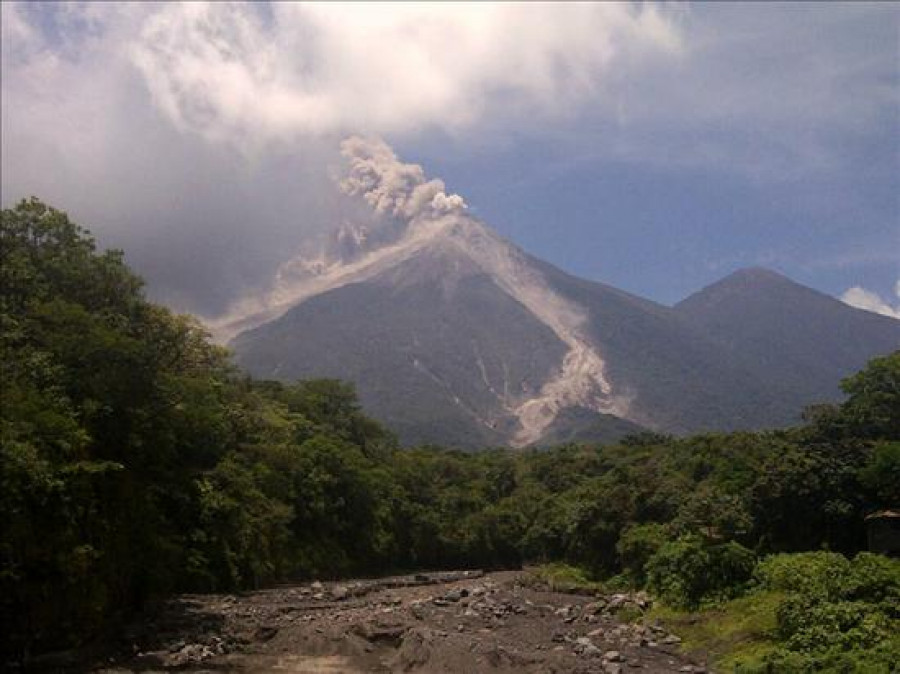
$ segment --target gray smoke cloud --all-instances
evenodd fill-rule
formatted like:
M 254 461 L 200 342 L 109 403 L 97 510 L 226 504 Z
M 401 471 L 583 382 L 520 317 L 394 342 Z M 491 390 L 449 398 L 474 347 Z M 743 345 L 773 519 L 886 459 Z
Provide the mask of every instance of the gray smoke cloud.
M 388 215 L 409 220 L 421 217 L 433 218 L 463 212 L 468 208 L 464 200 L 459 194 L 447 194 L 442 179 L 427 180 L 423 169 L 420 165 L 401 162 L 391 148 L 381 139 L 352 136 L 341 142 L 341 153 L 347 162 L 347 174 L 339 183 L 344 193 L 353 196 L 362 196 L 378 215 Z

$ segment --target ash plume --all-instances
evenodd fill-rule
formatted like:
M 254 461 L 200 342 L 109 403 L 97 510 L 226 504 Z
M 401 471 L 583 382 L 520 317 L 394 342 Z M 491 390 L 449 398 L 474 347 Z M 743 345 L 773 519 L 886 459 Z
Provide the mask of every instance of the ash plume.
M 464 213 L 468 206 L 459 194 L 446 194 L 445 184 L 439 179 L 427 180 L 422 166 L 401 162 L 393 151 L 383 140 L 352 136 L 341 142 L 341 153 L 348 163 L 347 175 L 339 183 L 343 193 L 353 196 L 361 196 L 377 214 L 412 220 L 419 218 L 431 218 Z

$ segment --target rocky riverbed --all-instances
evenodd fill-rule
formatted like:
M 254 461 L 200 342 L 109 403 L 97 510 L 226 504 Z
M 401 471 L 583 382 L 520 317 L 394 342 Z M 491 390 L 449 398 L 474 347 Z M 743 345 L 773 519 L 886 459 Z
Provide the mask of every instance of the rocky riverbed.
M 313 583 L 235 595 L 184 595 L 170 601 L 124 632 L 125 652 L 87 670 L 98 673 L 161 672 L 175 670 L 195 672 L 416 672 L 420 673 L 531 672 L 551 673 L 706 672 L 704 665 L 679 653 L 679 638 L 652 624 L 622 621 L 623 616 L 635 617 L 650 605 L 645 595 L 584 596 L 553 591 L 522 572 L 483 573 L 471 571 L 335 583 Z

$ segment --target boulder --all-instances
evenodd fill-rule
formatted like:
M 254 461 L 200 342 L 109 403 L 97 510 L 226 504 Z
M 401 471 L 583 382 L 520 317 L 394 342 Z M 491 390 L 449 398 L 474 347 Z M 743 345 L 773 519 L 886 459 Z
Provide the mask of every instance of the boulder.
M 408 671 L 422 666 L 430 660 L 433 635 L 429 630 L 422 628 L 413 628 L 407 632 L 403 639 L 396 657 L 397 663 L 402 671 Z

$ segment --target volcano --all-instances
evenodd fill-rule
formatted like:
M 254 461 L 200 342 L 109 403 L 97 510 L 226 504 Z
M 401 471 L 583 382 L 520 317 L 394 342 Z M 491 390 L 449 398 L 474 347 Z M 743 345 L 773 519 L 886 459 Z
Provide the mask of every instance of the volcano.
M 610 441 L 645 429 L 671 433 L 758 428 L 794 424 L 807 404 L 840 399 L 839 379 L 862 367 L 868 359 L 900 347 L 900 321 L 862 311 L 766 270 L 742 270 L 670 308 L 603 284 L 580 279 L 529 255 L 473 217 L 461 196 L 447 193 L 441 180 L 428 180 L 420 166 L 401 162 L 384 142 L 351 137 L 342 146 L 349 170 L 341 185 L 347 194 L 366 200 L 374 213 L 371 223 L 342 225 L 317 257 L 299 256 L 283 266 L 270 293 L 245 303 L 210 327 L 233 350 L 238 364 L 257 377 L 284 380 L 325 377 L 353 381 L 365 410 L 394 430 L 405 444 L 431 443 L 468 448 L 503 445 L 520 447 L 577 440 Z

